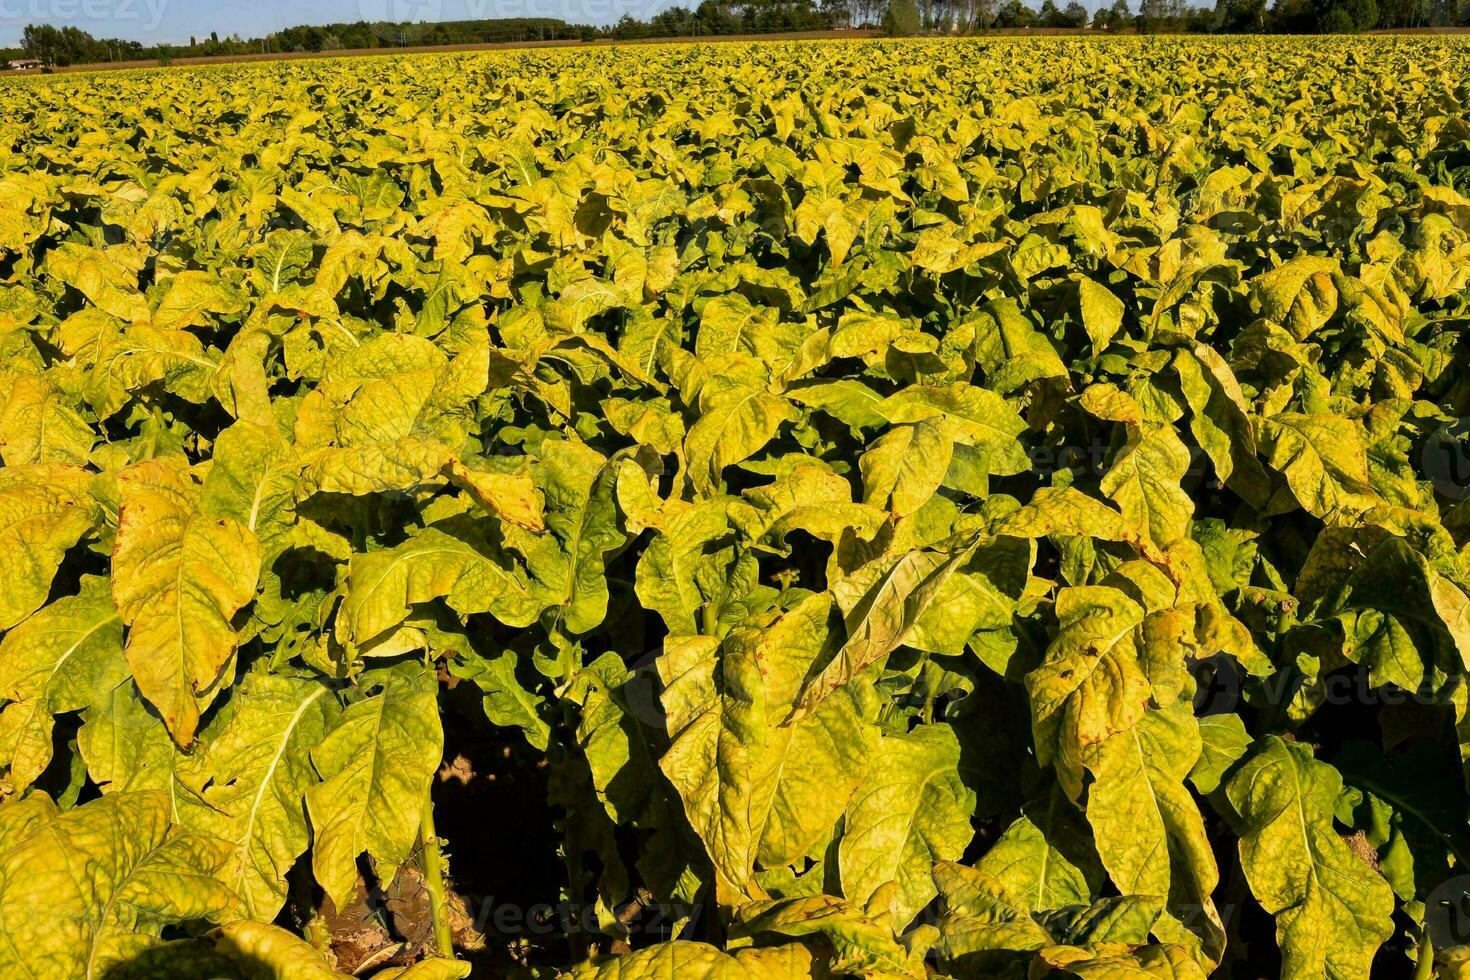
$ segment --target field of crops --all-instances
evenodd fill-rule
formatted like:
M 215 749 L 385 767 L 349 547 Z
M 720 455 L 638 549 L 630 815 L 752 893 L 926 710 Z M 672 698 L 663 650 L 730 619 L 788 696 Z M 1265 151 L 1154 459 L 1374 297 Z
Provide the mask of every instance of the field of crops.
M 579 978 L 1264 977 L 1470 977 L 1467 791 L 1470 713 L 1470 46 L 1453 39 L 1115 39 L 728 44 L 406 57 L 11 80 L 0 87 L 0 977 L 374 977 L 416 980 L 574 969 Z

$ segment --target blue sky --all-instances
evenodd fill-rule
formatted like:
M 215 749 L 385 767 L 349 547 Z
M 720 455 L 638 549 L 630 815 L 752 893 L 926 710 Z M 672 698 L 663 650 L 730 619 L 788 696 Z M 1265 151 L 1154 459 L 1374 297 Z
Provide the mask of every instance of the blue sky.
M 222 37 L 238 33 L 244 37 L 257 37 L 294 24 L 349 22 L 361 20 L 428 21 L 533 16 L 558 17 L 574 23 L 611 24 L 626 12 L 642 17 L 672 4 L 677 0 L 0 0 L 0 46 L 17 44 L 24 27 L 30 23 L 48 23 L 60 27 L 72 25 L 99 37 L 117 37 L 151 43 L 187 43 L 190 36 L 207 37 L 214 30 Z

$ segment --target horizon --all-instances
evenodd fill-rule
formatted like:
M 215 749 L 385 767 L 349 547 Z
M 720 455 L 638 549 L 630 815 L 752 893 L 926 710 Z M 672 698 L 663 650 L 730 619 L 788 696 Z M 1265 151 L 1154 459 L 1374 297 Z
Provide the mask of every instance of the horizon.
M 205 3 L 200 0 L 0 0 L 0 47 L 18 48 L 26 26 L 45 24 L 58 28 L 75 27 L 97 38 L 140 42 L 144 45 L 187 45 L 192 38 L 203 42 L 213 31 L 221 38 L 259 39 L 291 27 L 363 22 L 430 24 L 446 22 L 548 17 L 574 24 L 611 26 L 627 13 L 642 20 L 678 4 L 681 0 L 299 0 L 250 3 L 239 0 Z

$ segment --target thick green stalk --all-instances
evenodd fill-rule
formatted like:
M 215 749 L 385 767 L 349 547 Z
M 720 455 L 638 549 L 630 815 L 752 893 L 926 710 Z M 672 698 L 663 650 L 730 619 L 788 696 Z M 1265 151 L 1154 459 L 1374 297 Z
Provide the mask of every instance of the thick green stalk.
M 429 896 L 433 931 L 439 954 L 446 958 L 454 958 L 452 934 L 449 923 L 448 904 L 445 882 L 446 863 L 434 827 L 432 798 L 426 793 L 420 829 L 425 883 Z

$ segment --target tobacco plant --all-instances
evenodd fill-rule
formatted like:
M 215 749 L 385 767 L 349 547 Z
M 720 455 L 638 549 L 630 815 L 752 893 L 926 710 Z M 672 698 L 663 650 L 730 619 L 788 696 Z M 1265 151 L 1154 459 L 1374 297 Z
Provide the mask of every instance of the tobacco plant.
M 336 976 L 384 965 L 400 980 L 566 970 L 581 978 L 1460 976 L 1467 958 L 1466 664 L 1470 662 L 1470 370 L 1470 50 L 1457 38 L 1041 39 L 649 46 L 356 59 L 20 79 L 0 87 L 0 976 Z M 537 836 L 492 808 L 475 815 L 480 833 L 440 836 L 455 739 L 532 757 L 557 889 L 579 926 L 529 945 L 474 917 L 465 861 L 509 862 Z M 414 900 L 428 924 L 372 960 L 345 960 L 340 924 L 350 908 L 381 924 Z

